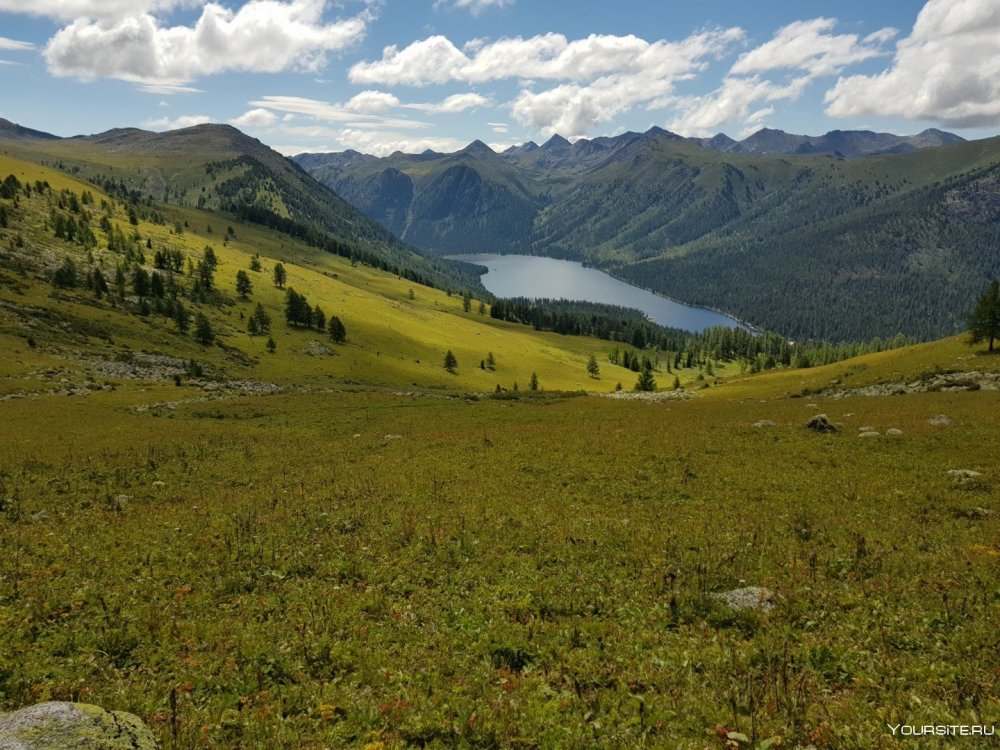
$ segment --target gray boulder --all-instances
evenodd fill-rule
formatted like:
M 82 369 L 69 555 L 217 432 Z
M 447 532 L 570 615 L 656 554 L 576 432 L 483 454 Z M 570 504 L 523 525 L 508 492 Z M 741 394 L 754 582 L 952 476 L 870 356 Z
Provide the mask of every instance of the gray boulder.
M 158 750 L 159 746 L 150 729 L 135 715 L 123 712 L 109 711 L 94 705 L 63 702 L 46 702 L 5 714 L 0 714 L 0 750 Z
M 750 586 L 712 594 L 712 598 L 734 609 L 759 609 L 766 612 L 773 608 L 775 596 L 771 590 L 762 587 Z
M 752 427 L 759 428 L 768 428 L 776 426 L 776 424 L 773 420 L 763 419 L 754 423 Z

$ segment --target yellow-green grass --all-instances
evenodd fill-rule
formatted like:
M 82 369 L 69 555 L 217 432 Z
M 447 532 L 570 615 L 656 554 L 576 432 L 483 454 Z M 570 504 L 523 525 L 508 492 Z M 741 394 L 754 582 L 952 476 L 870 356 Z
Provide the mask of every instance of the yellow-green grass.
M 993 723 L 1000 719 L 996 682 L 1000 604 L 1000 532 L 996 469 L 998 393 L 986 391 L 866 398 L 823 404 L 843 432 L 821 436 L 802 427 L 815 410 L 802 399 L 732 401 L 712 398 L 665 404 L 622 402 L 593 397 L 514 402 L 359 393 L 294 393 L 137 411 L 138 405 L 163 401 L 176 389 L 123 387 L 112 393 L 0 403 L 6 439 L 0 443 L 0 546 L 0 706 L 7 708 L 50 698 L 79 699 L 136 712 L 152 725 L 166 748 L 297 747 L 618 747 L 723 748 L 715 727 L 784 740 L 783 747 L 894 748 L 886 723 Z M 766 585 L 779 596 L 769 614 L 727 612 L 708 595 L 743 585 Z M 898 438 L 858 439 L 857 426 L 902 429 Z M 981 478 L 957 484 L 949 469 L 979 470 Z M 955 420 L 944 428 L 927 423 L 940 412 Z M 750 426 L 760 418 L 776 422 L 769 430 Z M 170 695 L 177 695 L 176 735 Z
M 0 294 L 25 305 L 58 310 L 60 315 L 98 323 L 109 331 L 116 343 L 103 349 L 116 352 L 125 346 L 135 351 L 177 353 L 224 368 L 228 375 L 285 383 L 329 382 L 489 392 L 497 388 L 527 387 L 531 374 L 536 372 L 542 389 L 611 391 L 619 381 L 627 389 L 635 382 L 635 373 L 607 362 L 611 342 L 536 332 L 526 326 L 497 321 L 479 313 L 476 300 L 470 313 L 463 312 L 461 297 L 422 286 L 309 247 L 267 229 L 240 224 L 228 217 L 194 209 L 165 207 L 165 226 L 140 221 L 137 229 L 143 240 L 150 239 L 154 250 L 145 250 L 148 266 L 156 249 L 177 248 L 196 263 L 210 244 L 218 258 L 217 285 L 235 304 L 203 307 L 222 343 L 252 356 L 253 364 L 241 364 L 218 347 L 203 347 L 175 333 L 173 324 L 156 315 L 144 319 L 91 302 L 89 292 L 60 293 L 58 301 L 51 300 L 51 289 L 44 283 L 26 283 L 22 293 L 13 296 L 6 285 Z M 283 319 L 284 290 L 272 286 L 272 271 L 278 261 L 289 271 L 286 286 L 294 288 L 329 315 L 340 316 L 348 330 L 348 345 L 336 346 L 323 334 L 287 327 Z M 56 190 L 91 191 L 99 203 L 106 195 L 58 171 L 0 155 L 0 174 L 14 173 L 23 181 L 47 180 Z M 82 249 L 52 237 L 41 225 L 48 213 L 37 207 L 32 235 L 28 237 L 28 251 L 44 256 L 53 268 L 65 256 L 75 256 L 83 271 Z M 245 321 L 258 301 L 265 305 L 274 323 L 272 334 L 279 350 L 273 355 L 266 351 L 267 336 L 250 337 Z M 235 291 L 235 272 L 248 269 L 253 254 L 261 254 L 262 272 L 250 274 L 255 288 L 250 299 L 241 301 Z M 119 260 L 107 250 L 97 250 L 94 257 L 107 276 Z M 589 377 L 585 364 L 592 353 L 600 360 L 603 372 L 599 379 Z M 460 363 L 456 373 L 448 373 L 441 365 L 449 349 Z M 493 352 L 497 371 L 482 370 L 478 364 Z M 122 208 L 117 208 L 116 223 L 131 231 Z M 694 381 L 698 371 L 689 370 L 679 373 L 684 383 Z M 330 350 L 330 354 L 307 355 L 319 345 Z M 235 229 L 237 238 L 225 242 L 228 227 Z M 186 225 L 182 234 L 173 233 L 176 224 Z M 11 237 L 18 230 L 11 228 L 0 233 Z M 35 336 L 45 348 L 44 337 Z
M 985 345 L 970 345 L 967 334 L 891 350 L 867 354 L 849 360 L 812 368 L 779 370 L 755 375 L 733 376 L 710 391 L 703 391 L 707 395 L 729 398 L 752 397 L 782 397 L 792 395 L 810 396 L 819 392 L 859 388 L 879 384 L 908 384 L 924 376 L 940 373 L 977 371 L 987 373 L 1000 371 L 1000 357 L 988 352 Z

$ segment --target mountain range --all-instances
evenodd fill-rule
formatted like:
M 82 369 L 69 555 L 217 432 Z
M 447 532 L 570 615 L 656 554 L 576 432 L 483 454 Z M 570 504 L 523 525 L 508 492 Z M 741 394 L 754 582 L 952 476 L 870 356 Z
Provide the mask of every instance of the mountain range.
M 967 300 L 1000 270 L 996 249 L 1000 216 L 1000 138 L 969 142 L 935 129 L 912 136 L 839 130 L 814 138 L 765 129 L 738 143 L 722 135 L 706 140 L 685 138 L 657 127 L 648 131 L 574 142 L 556 135 L 541 145 L 529 142 L 498 154 L 479 140 L 454 153 L 395 154 L 380 158 L 351 151 L 294 157 L 304 169 L 395 234 L 425 251 L 442 254 L 469 252 L 528 253 L 584 261 L 640 286 L 692 304 L 720 309 L 753 324 L 795 336 L 854 340 L 901 333 L 921 339 L 954 333 L 963 326 Z

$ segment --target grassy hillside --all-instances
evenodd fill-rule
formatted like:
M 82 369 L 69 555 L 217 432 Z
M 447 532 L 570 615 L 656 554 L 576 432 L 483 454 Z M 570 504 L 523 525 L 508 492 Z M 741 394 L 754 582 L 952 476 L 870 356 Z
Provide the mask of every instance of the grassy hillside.
M 141 220 L 132 228 L 127 217 L 127 206 L 54 169 L 0 155 L 0 174 L 14 174 L 22 183 L 48 182 L 52 191 L 20 200 L 18 209 L 11 209 L 7 229 L 0 229 L 0 299 L 4 299 L 3 332 L 14 351 L 34 361 L 50 350 L 77 349 L 113 359 L 128 351 L 194 358 L 229 379 L 251 379 L 277 383 L 359 384 L 478 391 L 527 386 L 532 371 L 547 389 L 611 390 L 619 379 L 631 386 L 636 374 L 606 362 L 610 342 L 535 332 L 525 326 L 500 322 L 478 312 L 478 304 L 465 314 L 461 298 L 322 252 L 265 228 L 242 224 L 220 224 L 216 214 L 172 206 L 161 207 L 163 224 Z M 106 249 L 106 239 L 95 223 L 102 199 L 110 205 L 111 225 L 140 235 L 135 247 L 145 255 L 145 269 L 152 271 L 155 251 L 178 250 L 186 260 L 175 282 L 184 287 L 192 282 L 187 260 L 197 265 L 209 245 L 219 260 L 216 277 L 218 295 L 205 304 L 192 304 L 190 313 L 204 312 L 218 337 L 212 347 L 199 344 L 164 315 L 136 315 L 138 301 L 128 281 L 126 300 L 116 303 L 108 297 L 98 301 L 81 280 L 90 268 L 101 268 L 109 281 L 125 257 Z M 283 323 L 285 291 L 272 285 L 273 266 L 280 261 L 288 270 L 287 284 L 327 313 L 341 317 L 348 331 L 347 345 L 335 345 L 324 333 L 291 328 Z M 93 211 L 97 246 L 88 251 L 80 243 L 57 239 L 45 224 L 64 189 L 78 196 L 89 190 L 97 204 Z M 266 351 L 267 336 L 249 336 L 246 321 L 260 302 L 272 318 L 276 353 Z M 75 289 L 54 289 L 48 281 L 67 257 L 76 260 L 80 282 Z M 246 270 L 254 286 L 249 299 L 243 300 L 234 292 L 237 271 Z M 589 378 L 585 365 L 591 353 L 605 361 L 602 379 Z M 450 348 L 460 363 L 454 375 L 445 371 L 441 362 Z M 494 371 L 480 369 L 479 364 L 492 351 L 497 363 Z M 261 271 L 249 271 L 251 256 L 260 254 Z M 684 381 L 694 380 L 697 372 L 681 371 Z M 8 368 L 18 368 L 18 356 L 5 361 Z M 37 347 L 29 351 L 24 339 L 31 335 Z M 4 386 L 10 391 L 26 385 L 21 381 Z M 25 247 L 15 247 L 19 235 Z
M 659 747 L 686 749 L 936 747 L 932 742 L 892 739 L 886 723 L 994 724 L 999 721 L 1000 501 L 997 472 L 1000 360 L 954 337 L 813 368 L 740 375 L 736 363 L 680 369 L 687 397 L 658 401 L 604 398 L 618 380 L 632 384 L 636 374 L 606 361 L 611 342 L 546 334 L 463 310 L 463 300 L 308 246 L 270 229 L 232 222 L 198 208 L 122 201 L 55 169 L 0 154 L 0 174 L 34 186 L 1 200 L 6 223 L 0 233 L 0 710 L 50 699 L 83 700 L 138 713 L 166 748 Z M 203 314 L 217 337 L 207 346 L 160 312 L 166 300 L 136 295 L 131 279 L 165 250 L 182 255 L 174 280 L 191 315 Z M 288 270 L 287 284 L 344 321 L 348 341 L 286 325 L 271 274 L 278 261 Z M 731 608 L 716 596 L 748 585 L 769 589 L 771 609 Z M 111 282 L 118 265 L 129 269 L 127 293 L 95 295 L 81 280 L 102 268 Z M 273 354 L 246 326 L 258 301 L 272 317 Z M 208 246 L 217 257 L 214 290 L 191 294 Z M 804 428 L 821 411 L 840 429 L 826 435 Z M 68 257 L 76 263 L 77 285 L 53 286 Z M 247 301 L 234 288 L 238 270 L 246 270 L 254 287 Z M 489 399 L 487 393 L 518 380 L 522 391 Z M 601 359 L 600 381 L 586 375 L 589 354 Z M 459 358 L 455 375 L 441 367 L 448 348 Z M 489 351 L 495 354 L 496 372 L 477 367 Z M 523 393 L 532 371 L 545 391 Z
M 309 176 L 294 163 L 256 140 L 227 125 L 204 125 L 162 133 L 123 128 L 92 136 L 67 139 L 0 141 L 4 153 L 71 172 L 97 184 L 120 200 L 143 200 L 226 213 L 216 221 L 231 221 L 229 217 L 268 226 L 312 245 L 437 287 L 483 291 L 474 272 L 467 265 L 441 259 L 427 258 Z
M 780 372 L 722 386 L 693 401 L 656 404 L 589 397 L 545 401 L 479 401 L 372 393 L 294 392 L 155 406 L 178 398 L 173 385 L 120 383 L 116 391 L 0 401 L 7 440 L 0 443 L 0 542 L 7 551 L 0 574 L 0 707 L 50 699 L 79 699 L 136 712 L 152 725 L 166 748 L 297 747 L 616 747 L 725 748 L 729 731 L 747 736 L 736 746 L 837 748 L 936 747 L 935 743 L 891 740 L 886 723 L 995 723 L 1000 717 L 996 687 L 1000 534 L 996 469 L 998 392 L 941 392 L 835 401 L 784 398 L 792 374 Z M 998 364 L 950 341 L 940 347 L 874 356 L 838 367 L 914 377 L 925 365 L 963 356 L 969 368 Z M 727 609 L 711 595 L 745 585 L 766 586 L 777 597 L 770 612 Z M 815 404 L 843 429 L 826 437 L 803 428 Z M 948 476 L 953 468 L 982 472 L 970 481 Z M 884 434 L 858 439 L 861 425 Z M 952 424 L 928 423 L 943 412 Z

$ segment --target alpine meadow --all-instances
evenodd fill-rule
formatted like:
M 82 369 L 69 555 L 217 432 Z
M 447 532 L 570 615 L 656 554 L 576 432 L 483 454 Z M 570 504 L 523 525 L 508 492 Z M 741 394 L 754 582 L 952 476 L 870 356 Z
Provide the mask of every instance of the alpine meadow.
M 658 748 L 688 750 L 1000 748 L 1000 87 L 1000 1 L 974 0 L 741 8 L 725 2 L 530 4 L 525 0 L 240 0 L 0 1 L 0 578 L 0 750 L 146 750 L 488 748 Z M 499 296 L 501 272 L 519 291 Z

